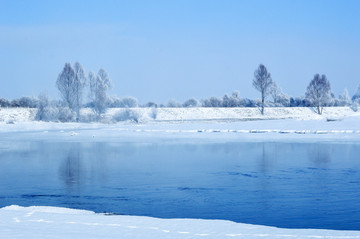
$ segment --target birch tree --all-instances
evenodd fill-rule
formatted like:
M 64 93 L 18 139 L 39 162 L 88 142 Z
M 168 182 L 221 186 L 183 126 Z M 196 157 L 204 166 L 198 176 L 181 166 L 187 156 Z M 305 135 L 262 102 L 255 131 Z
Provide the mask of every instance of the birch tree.
M 306 94 L 306 98 L 310 101 L 313 106 L 318 114 L 322 114 L 323 110 L 323 108 L 329 101 L 331 97 L 331 90 L 330 83 L 327 79 L 325 75 L 322 75 L 316 74 L 313 79 L 314 80 L 311 80 L 307 88 Z
M 264 114 L 264 108 L 265 98 L 269 95 L 270 91 L 270 88 L 273 83 L 271 76 L 271 74 L 269 73 L 264 65 L 260 64 L 258 68 L 255 70 L 254 75 L 253 83 L 253 87 L 261 93 L 261 114 Z

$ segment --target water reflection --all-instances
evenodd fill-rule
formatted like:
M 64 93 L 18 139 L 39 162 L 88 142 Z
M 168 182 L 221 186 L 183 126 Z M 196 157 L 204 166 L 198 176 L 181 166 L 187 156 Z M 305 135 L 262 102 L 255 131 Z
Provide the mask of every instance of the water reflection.
M 80 143 L 73 143 L 69 149 L 67 150 L 65 149 L 63 162 L 61 163 L 59 173 L 61 179 L 69 189 L 80 184 L 82 176 L 82 172 L 84 171 L 82 168 L 83 166 L 81 158 L 81 151 L 80 153 L 81 148 L 79 144 Z
M 309 160 L 313 162 L 317 167 L 324 167 L 328 165 L 331 161 L 331 154 L 332 148 L 328 146 L 330 145 L 318 144 L 313 144 L 315 145 L 310 145 L 308 152 L 308 156 Z

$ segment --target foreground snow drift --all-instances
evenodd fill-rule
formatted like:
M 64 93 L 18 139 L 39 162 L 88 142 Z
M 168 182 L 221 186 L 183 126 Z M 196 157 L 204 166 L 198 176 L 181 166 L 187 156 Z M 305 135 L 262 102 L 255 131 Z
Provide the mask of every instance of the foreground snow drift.
M 360 238 L 360 231 L 309 230 L 303 229 L 281 229 L 277 228 L 244 224 L 218 220 L 184 219 L 161 219 L 146 217 L 96 214 L 90 211 L 68 209 L 64 208 L 50 207 L 30 207 L 11 206 L 0 209 L 0 238 L 132 238 L 200 238 L 310 238 L 332 238 L 336 239 L 351 238 Z

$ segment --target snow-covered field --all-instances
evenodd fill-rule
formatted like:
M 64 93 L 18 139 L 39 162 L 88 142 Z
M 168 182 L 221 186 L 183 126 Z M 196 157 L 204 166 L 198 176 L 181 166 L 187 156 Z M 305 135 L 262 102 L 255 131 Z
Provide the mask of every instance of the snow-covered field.
M 360 115 L 360 112 L 355 112 L 348 107 L 325 107 L 322 115 L 318 115 L 311 108 L 301 107 L 282 107 L 266 108 L 263 116 L 258 108 L 207 108 L 201 107 L 199 108 L 131 108 L 131 110 L 145 116 L 156 116 L 154 117 L 145 117 L 147 122 L 156 122 L 203 121 L 238 121 L 253 120 L 276 119 L 294 119 L 303 120 L 326 119 L 337 119 L 350 116 Z M 0 122 L 16 122 L 33 121 L 36 114 L 36 109 L 20 108 L 0 108 Z M 119 108 L 110 108 L 104 116 L 104 118 L 111 118 L 118 113 L 129 109 Z M 91 109 L 82 109 L 82 115 L 91 114 Z
M 171 139 L 212 140 L 232 141 L 251 140 L 263 141 L 282 140 L 326 140 L 359 142 L 360 136 L 360 112 L 355 112 L 347 107 L 330 107 L 324 109 L 324 115 L 318 115 L 309 108 L 267 108 L 263 117 L 256 108 L 159 108 L 155 119 L 147 118 L 147 120 L 136 123 L 129 121 L 125 121 L 114 123 L 80 123 L 65 123 L 33 121 L 35 109 L 0 109 L 0 132 L 3 137 L 26 137 L 30 139 L 83 140 L 95 140 L 132 141 L 147 138 L 163 140 L 165 138 Z M 104 118 L 110 118 L 119 112 L 127 109 L 109 109 Z M 135 108 L 140 114 L 147 115 L 154 110 L 150 108 Z M 90 111 L 86 109 L 82 112 L 86 114 Z
M 165 238 L 252 238 L 267 238 L 271 239 L 280 238 L 317 238 L 340 239 L 360 238 L 360 231 L 343 231 L 304 229 L 283 229 L 230 222 L 231 221 L 213 220 L 189 219 L 162 219 L 146 217 L 96 214 L 92 212 L 88 211 L 51 207 L 28 207 L 11 206 L 0 209 L 0 238 L 128 238 L 135 239 L 154 238 L 158 239 Z
M 61 123 L 32 121 L 37 110 L 31 109 L 0 109 L 0 139 L 2 143 L 14 140 L 24 140 L 89 141 L 152 141 L 170 142 L 174 140 L 184 140 L 188 142 L 227 141 L 256 141 L 291 140 L 309 142 L 313 141 L 320 142 L 327 141 L 360 143 L 360 112 L 354 112 L 349 107 L 325 108 L 323 116 L 318 115 L 308 108 L 266 108 L 263 117 L 256 108 L 160 108 L 156 110 L 156 119 L 149 118 L 139 124 L 131 122 L 109 123 Z M 0 238 L 360 238 L 360 231 L 345 231 L 290 229 L 285 229 L 236 223 L 228 221 L 213 220 L 173 219 L 162 219 L 143 217 L 96 214 L 92 212 L 50 207 L 27 207 L 11 206 L 0 209 Z M 153 113 L 153 109 L 145 108 L 134 109 L 145 115 Z M 110 109 L 105 116 L 110 118 L 118 112 L 125 109 Z

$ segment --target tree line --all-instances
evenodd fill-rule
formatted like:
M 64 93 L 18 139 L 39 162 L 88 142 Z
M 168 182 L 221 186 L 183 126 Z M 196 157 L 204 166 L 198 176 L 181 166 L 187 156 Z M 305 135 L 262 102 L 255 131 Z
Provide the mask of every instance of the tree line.
M 226 94 L 222 97 L 211 97 L 199 100 L 195 98 L 189 99 L 182 103 L 170 99 L 167 104 L 159 104 L 154 102 L 150 102 L 141 105 L 135 97 L 128 97 L 120 98 L 116 96 L 108 96 L 108 90 L 113 86 L 107 72 L 103 69 L 100 69 L 97 74 L 91 71 L 87 74 L 82 66 L 78 61 L 73 66 L 69 63 L 66 63 L 62 71 L 60 72 L 56 81 L 56 86 L 59 91 L 61 96 L 61 100 L 50 100 L 46 94 L 41 94 L 37 97 L 23 97 L 11 101 L 3 98 L 0 99 L 0 107 L 21 107 L 38 108 L 38 120 L 44 120 L 49 112 L 57 117 L 69 121 L 75 121 L 79 120 L 81 107 L 91 108 L 97 117 L 101 117 L 107 108 L 160 107 L 258 107 L 263 115 L 266 107 L 313 107 L 318 114 L 321 114 L 324 106 L 352 106 L 357 107 L 360 103 L 360 85 L 351 99 L 346 88 L 343 93 L 337 97 L 332 93 L 330 83 L 325 75 L 315 74 L 313 78 L 309 83 L 303 97 L 291 97 L 284 93 L 282 90 L 272 78 L 266 67 L 262 63 L 255 69 L 252 84 L 255 89 L 259 91 L 260 95 L 260 99 L 254 99 L 241 98 L 239 92 L 235 91 L 231 94 Z M 84 102 L 86 97 L 88 101 Z

